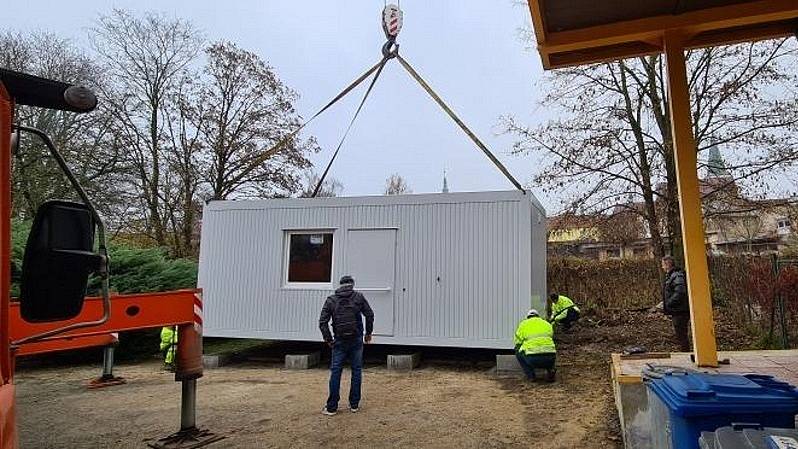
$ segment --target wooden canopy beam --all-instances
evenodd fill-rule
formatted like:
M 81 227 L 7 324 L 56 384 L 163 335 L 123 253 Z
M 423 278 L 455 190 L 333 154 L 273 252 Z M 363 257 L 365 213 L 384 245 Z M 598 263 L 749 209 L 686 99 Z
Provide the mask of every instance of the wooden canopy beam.
M 545 0 L 528 0 L 539 51 L 545 68 L 555 68 L 632 57 L 647 53 L 663 52 L 663 40 L 665 32 L 677 32 L 683 36 L 685 48 L 692 48 L 782 37 L 792 35 L 798 28 L 798 2 L 794 0 L 762 0 L 704 9 L 675 15 L 663 15 L 562 31 L 549 31 L 545 22 Z
M 716 367 L 718 362 L 705 240 L 705 232 L 702 215 L 701 197 L 697 172 L 697 149 L 693 134 L 690 95 L 684 51 L 685 37 L 676 33 L 666 33 L 665 38 L 665 54 L 668 82 L 668 93 L 679 198 L 680 216 L 690 310 L 695 361 L 699 367 Z

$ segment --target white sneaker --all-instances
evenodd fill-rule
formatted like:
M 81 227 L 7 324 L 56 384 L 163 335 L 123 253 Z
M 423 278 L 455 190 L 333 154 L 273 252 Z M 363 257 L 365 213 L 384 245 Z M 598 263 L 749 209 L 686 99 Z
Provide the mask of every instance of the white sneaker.
M 350 407 L 350 411 L 353 413 L 357 413 L 359 411 L 359 407 Z
M 332 416 L 336 415 L 337 411 L 329 411 L 325 406 L 322 411 L 322 414 L 328 416 Z

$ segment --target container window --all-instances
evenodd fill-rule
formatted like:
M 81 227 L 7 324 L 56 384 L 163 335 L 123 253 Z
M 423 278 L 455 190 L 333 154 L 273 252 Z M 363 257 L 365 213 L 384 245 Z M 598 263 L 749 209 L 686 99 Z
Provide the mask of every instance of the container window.
M 288 247 L 288 268 L 287 279 L 288 283 L 331 283 L 332 267 L 333 233 L 304 233 L 288 233 L 289 242 Z

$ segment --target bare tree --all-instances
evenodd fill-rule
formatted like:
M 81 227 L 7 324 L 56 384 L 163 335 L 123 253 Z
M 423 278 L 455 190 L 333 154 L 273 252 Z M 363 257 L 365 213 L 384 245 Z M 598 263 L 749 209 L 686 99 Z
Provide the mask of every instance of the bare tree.
M 394 173 L 386 180 L 384 192 L 385 195 L 395 195 L 408 194 L 412 192 L 404 178 L 398 174 Z
M 185 70 L 165 109 L 165 123 L 168 137 L 165 158 L 168 170 L 161 188 L 161 195 L 166 213 L 166 224 L 172 241 L 170 245 L 174 254 L 179 257 L 192 257 L 198 255 L 198 243 L 195 231 L 198 227 L 203 201 L 209 195 L 202 191 L 203 159 L 207 158 L 207 147 L 201 137 L 203 114 L 198 112 L 196 108 L 204 106 L 195 101 L 199 96 L 196 74 Z M 199 116 L 199 123 L 194 119 Z
M 117 222 L 124 213 L 131 196 L 123 188 L 129 172 L 124 160 L 123 153 L 108 130 L 110 119 L 102 101 L 98 110 L 87 114 L 82 114 L 21 106 L 16 109 L 16 121 L 21 124 L 41 129 L 47 133 L 64 156 L 73 171 L 94 200 L 102 214 L 111 222 Z M 48 78 L 86 86 L 95 89 L 106 82 L 99 67 L 70 41 L 48 33 L 19 34 L 7 32 L 0 34 L 0 66 Z M 24 138 L 13 159 L 13 213 L 19 217 L 32 217 L 40 204 L 48 199 L 75 198 L 75 193 L 44 145 L 38 138 Z
M 598 232 L 599 241 L 604 242 L 626 245 L 645 238 L 646 234 L 646 230 L 642 219 L 639 214 L 624 209 L 605 216 L 596 217 L 596 228 Z
M 736 217 L 731 223 L 730 229 L 733 236 L 746 242 L 748 253 L 753 254 L 753 243 L 756 238 L 760 236 L 764 228 L 764 224 L 760 216 L 754 213 L 750 213 Z
M 103 89 L 104 99 L 110 103 L 115 133 L 121 144 L 127 148 L 130 162 L 135 169 L 136 178 L 133 185 L 139 193 L 142 202 L 140 210 L 147 226 L 142 230 L 149 231 L 155 242 L 160 245 L 167 245 L 166 227 L 169 213 L 165 210 L 163 194 L 164 174 L 164 143 L 166 139 L 164 110 L 183 70 L 195 59 L 201 47 L 201 36 L 190 23 L 177 19 L 171 19 L 152 13 L 137 17 L 126 11 L 115 9 L 111 14 L 101 17 L 91 34 L 94 49 L 106 71 L 114 83 Z
M 225 199 L 232 195 L 249 196 L 286 196 L 299 190 L 301 171 L 311 166 L 305 154 L 317 149 L 314 139 L 303 141 L 295 138 L 276 148 L 273 146 L 300 125 L 293 105 L 298 95 L 282 83 L 272 68 L 257 55 L 228 42 L 219 42 L 211 45 L 205 50 L 207 61 L 204 71 L 205 78 L 196 99 L 201 106 L 196 106 L 195 125 L 200 131 L 203 143 L 209 150 L 206 161 L 209 169 L 203 172 L 204 180 L 210 187 L 211 199 Z
M 546 164 L 535 174 L 534 182 L 545 191 L 560 195 L 565 209 L 581 213 L 610 211 L 620 204 L 644 218 L 651 235 L 656 256 L 667 253 L 666 240 L 668 236 L 673 254 L 681 254 L 678 199 L 663 61 L 662 56 L 648 56 L 635 59 L 553 72 L 545 81 L 546 94 L 541 104 L 554 118 L 539 126 L 528 126 L 507 118 L 507 129 L 519 137 L 514 149 L 517 154 L 541 152 L 548 155 Z M 766 192 L 769 181 L 787 171 L 798 159 L 798 91 L 794 90 L 798 77 L 794 66 L 795 42 L 779 40 L 689 51 L 688 60 L 695 136 L 700 157 L 714 143 L 733 150 L 729 159 L 730 182 L 750 191 Z
M 338 197 L 342 191 L 344 187 L 342 183 L 338 180 L 336 178 L 328 177 L 323 182 L 316 196 L 319 197 Z M 312 197 L 314 191 L 320 180 L 320 176 L 316 173 L 312 171 L 307 171 L 304 176 L 304 186 L 299 196 L 302 198 L 308 198 Z

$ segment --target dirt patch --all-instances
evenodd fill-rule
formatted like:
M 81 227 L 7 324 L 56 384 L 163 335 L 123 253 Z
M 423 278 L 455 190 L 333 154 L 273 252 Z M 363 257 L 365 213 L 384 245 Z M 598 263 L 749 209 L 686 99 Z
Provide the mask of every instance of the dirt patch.
M 644 345 L 650 350 L 673 350 L 670 323 L 665 317 L 633 312 L 602 322 L 584 320 L 571 332 L 558 335 L 558 382 L 530 384 L 515 378 L 498 378 L 488 370 L 490 354 L 473 357 L 469 350 L 431 351 L 421 369 L 409 374 L 388 373 L 379 361 L 384 350 L 371 346 L 372 358 L 366 367 L 362 411 L 351 415 L 342 403 L 342 412 L 331 418 L 320 414 L 327 392 L 327 370 L 285 371 L 275 362 L 246 362 L 207 372 L 199 382 L 198 424 L 228 437 L 212 448 L 405 447 L 444 448 L 550 448 L 617 449 L 621 448 L 617 416 L 611 396 L 608 354 L 630 345 Z M 17 378 L 20 440 L 22 448 L 143 448 L 149 440 L 174 432 L 178 424 L 180 388 L 156 361 L 117 367 L 117 373 L 129 379 L 127 385 L 92 391 L 83 388 L 86 380 L 98 374 L 99 366 L 23 368 Z M 731 328 L 719 333 L 721 348 L 729 344 L 723 339 L 732 334 L 731 344 L 739 345 L 745 338 L 719 319 L 719 328 Z M 345 376 L 342 394 L 346 395 L 348 380 Z
M 611 407 L 605 360 L 593 366 L 564 363 L 557 384 L 528 384 L 518 379 L 500 378 L 482 369 L 459 369 L 427 365 L 412 374 L 393 374 L 380 367 L 368 367 L 365 373 L 364 396 L 361 413 L 351 414 L 344 408 L 335 418 L 320 415 L 326 394 L 327 370 L 319 369 L 293 373 L 274 366 L 246 363 L 207 372 L 199 384 L 198 420 L 200 424 L 229 437 L 211 447 L 223 448 L 346 447 L 511 448 L 612 448 L 617 438 L 609 425 L 615 412 Z M 82 384 L 97 373 L 96 367 L 34 369 L 19 373 L 18 379 L 19 428 L 22 448 L 145 448 L 147 440 L 173 432 L 178 423 L 179 385 L 173 382 L 170 374 L 161 372 L 157 363 L 118 366 L 117 371 L 128 379 L 128 385 L 87 392 Z

